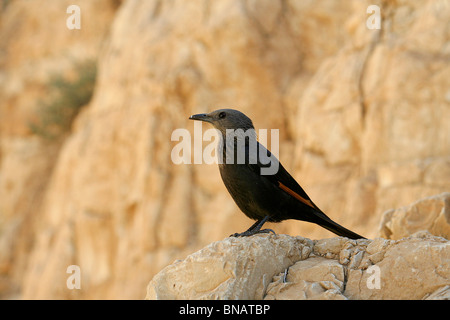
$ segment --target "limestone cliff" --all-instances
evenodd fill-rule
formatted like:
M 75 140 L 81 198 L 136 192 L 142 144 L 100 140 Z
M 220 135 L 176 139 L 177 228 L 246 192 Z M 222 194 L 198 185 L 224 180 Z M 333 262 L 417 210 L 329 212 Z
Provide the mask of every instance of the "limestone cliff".
M 76 0 L 81 10 L 81 30 L 68 30 L 66 26 L 66 8 L 73 3 L 65 0 L 49 6 L 46 0 L 11 0 L 0 3 L 0 292 L 8 296 L 31 298 L 141 298 L 150 278 L 170 263 L 230 234 L 245 230 L 252 222 L 239 212 L 223 186 L 216 165 L 175 165 L 171 160 L 172 130 L 180 128 L 192 130 L 193 124 L 187 120 L 189 115 L 222 107 L 235 107 L 249 115 L 258 129 L 280 129 L 280 160 L 305 189 L 319 207 L 337 222 L 370 238 L 379 236 L 377 226 L 384 212 L 450 190 L 450 46 L 450 7 L 447 1 L 339 1 L 255 0 L 173 0 Z M 59 144 L 53 145 L 33 134 L 27 124 L 36 117 L 36 105 L 49 94 L 48 79 L 55 73 L 70 77 L 77 62 L 90 58 L 97 62 L 97 76 L 92 99 L 80 112 Z M 307 223 L 289 221 L 270 226 L 279 233 L 315 238 L 332 237 L 330 233 Z M 69 290 L 66 286 L 69 265 L 79 265 L 81 273 L 82 290 Z M 381 29 L 367 29 L 367 7 L 379 5 L 381 16 Z M 386 216 L 393 239 L 404 235 L 397 222 Z

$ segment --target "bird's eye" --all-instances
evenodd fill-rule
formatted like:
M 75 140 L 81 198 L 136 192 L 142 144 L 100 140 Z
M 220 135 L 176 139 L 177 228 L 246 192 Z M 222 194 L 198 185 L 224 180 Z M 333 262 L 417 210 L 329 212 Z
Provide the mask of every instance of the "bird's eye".
M 226 117 L 226 113 L 224 112 L 220 112 L 218 116 L 221 120 L 222 119 Z

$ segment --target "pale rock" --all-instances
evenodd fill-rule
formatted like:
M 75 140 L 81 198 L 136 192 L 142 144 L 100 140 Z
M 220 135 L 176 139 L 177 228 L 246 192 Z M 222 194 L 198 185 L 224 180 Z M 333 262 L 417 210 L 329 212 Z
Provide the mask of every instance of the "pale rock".
M 448 241 L 442 238 L 433 236 L 429 234 L 420 234 L 399 240 L 388 240 L 388 245 L 385 250 L 379 251 L 375 253 L 383 257 L 373 265 L 378 267 L 380 280 L 378 289 L 369 285 L 372 281 L 370 277 L 375 277 L 376 271 L 364 273 L 364 270 L 352 269 L 348 270 L 348 277 L 345 294 L 348 298 L 355 299 L 425 299 L 435 292 L 439 288 L 448 286 L 450 279 L 449 265 L 450 257 L 450 245 Z M 438 296 L 444 295 L 440 292 Z
M 450 300 L 450 286 L 448 285 L 437 289 L 437 290 L 426 297 L 425 300 Z
M 435 235 L 450 239 L 450 193 L 446 192 L 441 194 L 420 200 L 408 206 L 389 210 L 384 213 L 380 226 L 380 235 L 385 238 L 390 239 L 399 239 L 405 237 L 422 230 L 426 230 Z
M 424 232 L 399 240 L 380 239 L 355 241 L 340 237 L 318 241 L 284 235 L 259 235 L 246 238 L 229 238 L 213 243 L 182 260 L 166 267 L 153 278 L 148 285 L 146 299 L 265 299 L 269 300 L 300 299 L 444 299 L 449 296 L 450 280 L 450 244 L 448 240 Z
M 245 238 L 228 238 L 219 242 L 214 242 L 197 252 L 189 256 L 184 260 L 178 261 L 162 270 L 149 284 L 147 294 L 147 299 L 261 299 L 273 277 L 298 260 L 307 258 L 310 252 L 311 241 L 303 238 L 293 238 L 285 235 L 273 236 L 264 235 L 253 237 L 250 242 Z

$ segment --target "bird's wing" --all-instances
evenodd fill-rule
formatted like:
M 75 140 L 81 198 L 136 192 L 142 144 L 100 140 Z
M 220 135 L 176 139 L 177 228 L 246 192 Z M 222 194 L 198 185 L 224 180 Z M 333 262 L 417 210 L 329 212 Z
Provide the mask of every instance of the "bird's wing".
M 264 146 L 258 142 L 258 151 L 260 152 L 258 155 L 258 160 L 256 164 L 248 164 L 251 169 L 257 174 L 267 179 L 273 184 L 301 202 L 310 207 L 320 212 L 322 212 L 311 200 L 304 190 L 282 165 L 276 157 L 268 150 Z M 261 175 L 261 168 L 270 167 L 271 164 L 266 161 L 262 161 L 260 154 L 267 154 L 267 157 L 271 159 L 271 161 L 278 161 L 278 170 L 273 174 Z
M 258 148 L 263 153 L 258 154 L 258 160 L 256 164 L 247 164 L 254 173 L 265 179 L 291 196 L 306 205 L 313 209 L 313 214 L 309 215 L 309 219 L 300 219 L 316 223 L 338 235 L 347 237 L 353 239 L 359 239 L 363 237 L 343 227 L 332 220 L 314 204 L 306 193 L 293 177 L 289 174 L 276 157 L 272 155 L 270 151 L 260 144 L 258 142 Z M 271 164 L 266 161 L 260 161 L 259 156 L 262 154 L 266 154 L 273 161 L 277 161 L 278 169 L 273 175 L 261 175 L 261 168 L 270 167 Z

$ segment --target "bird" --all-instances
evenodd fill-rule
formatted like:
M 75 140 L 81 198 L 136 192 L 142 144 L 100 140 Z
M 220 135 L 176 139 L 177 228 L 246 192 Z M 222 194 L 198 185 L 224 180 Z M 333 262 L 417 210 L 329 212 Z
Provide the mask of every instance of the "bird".
M 338 235 L 352 239 L 365 239 L 364 237 L 338 224 L 328 217 L 310 198 L 296 180 L 292 177 L 275 156 L 258 141 L 252 120 L 239 110 L 231 109 L 220 109 L 211 112 L 191 115 L 189 119 L 210 123 L 217 131 L 220 139 L 217 148 L 217 152 L 220 175 L 226 188 L 241 211 L 249 218 L 257 221 L 244 232 L 231 234 L 235 237 L 245 237 L 260 233 L 276 233 L 270 229 L 261 229 L 265 222 L 279 222 L 291 219 L 314 223 Z M 270 172 L 271 166 L 276 169 Z

